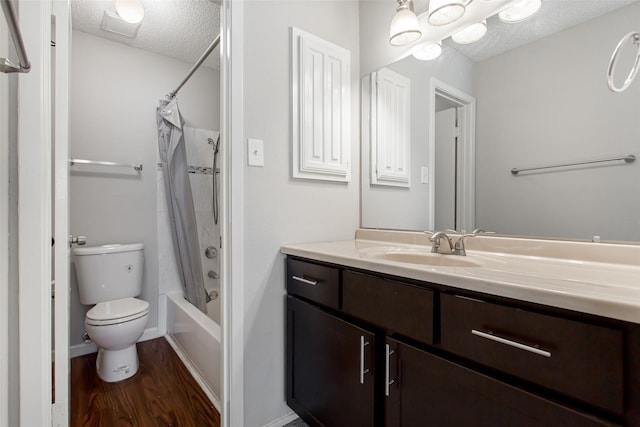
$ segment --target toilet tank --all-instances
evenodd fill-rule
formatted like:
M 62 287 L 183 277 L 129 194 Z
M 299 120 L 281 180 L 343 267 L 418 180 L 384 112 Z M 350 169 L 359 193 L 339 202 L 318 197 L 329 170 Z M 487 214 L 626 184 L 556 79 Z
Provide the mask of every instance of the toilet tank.
M 73 253 L 80 300 L 82 304 L 88 305 L 113 300 L 138 296 L 141 291 L 144 260 L 143 252 L 145 247 L 141 242 L 131 244 L 112 244 L 90 247 L 78 247 L 73 249 Z

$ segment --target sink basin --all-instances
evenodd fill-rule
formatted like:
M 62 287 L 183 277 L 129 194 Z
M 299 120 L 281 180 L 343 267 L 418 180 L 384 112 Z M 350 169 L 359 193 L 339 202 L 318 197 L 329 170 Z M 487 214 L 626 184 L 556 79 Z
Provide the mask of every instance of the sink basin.
M 433 266 L 452 267 L 481 267 L 479 263 L 468 259 L 462 256 L 434 254 L 426 251 L 405 250 L 391 249 L 372 249 L 360 251 L 366 257 L 390 261 L 405 263 Z

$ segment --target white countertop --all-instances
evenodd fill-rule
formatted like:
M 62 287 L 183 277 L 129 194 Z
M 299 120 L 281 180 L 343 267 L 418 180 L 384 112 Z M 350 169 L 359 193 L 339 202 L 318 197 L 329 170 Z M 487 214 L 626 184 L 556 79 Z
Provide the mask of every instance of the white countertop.
M 430 243 L 418 234 L 398 232 L 405 235 L 400 239 L 388 236 L 388 232 L 365 231 L 357 234 L 355 240 L 283 245 L 281 250 L 285 254 L 406 278 L 428 282 L 597 315 L 640 324 L 640 246 L 601 244 L 488 237 L 466 239 L 468 256 L 446 255 L 432 255 L 438 257 L 451 257 L 460 258 L 477 263 L 475 267 L 461 267 L 426 265 L 391 261 L 372 257 L 371 253 L 391 251 L 421 252 L 426 255 L 430 252 Z

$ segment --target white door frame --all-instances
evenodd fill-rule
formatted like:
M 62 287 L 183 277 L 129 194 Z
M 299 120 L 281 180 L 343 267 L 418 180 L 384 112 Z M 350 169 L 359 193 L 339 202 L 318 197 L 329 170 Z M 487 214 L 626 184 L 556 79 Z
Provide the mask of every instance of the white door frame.
M 69 361 L 70 260 L 70 252 L 68 243 L 69 229 L 69 167 L 68 163 L 69 153 L 69 91 L 71 36 L 70 0 L 54 0 L 52 13 L 55 17 L 55 33 L 54 94 L 55 127 L 53 158 L 54 170 L 54 237 L 56 243 L 53 250 L 54 258 L 54 278 L 55 282 L 54 293 L 54 324 L 55 400 L 52 410 L 52 425 L 63 427 L 69 425 L 69 374 L 70 370 Z
M 45 1 L 19 0 L 19 23 L 28 55 L 31 62 L 31 72 L 18 76 L 18 219 L 19 331 L 20 426 L 51 426 L 51 289 L 51 111 L 51 57 L 50 53 L 51 27 L 51 2 Z
M 223 0 L 221 13 L 222 83 L 222 136 L 224 145 L 222 170 L 223 204 L 225 211 L 222 216 L 221 229 L 224 250 L 220 256 L 224 273 L 222 277 L 222 316 L 223 380 L 221 425 L 227 427 L 244 425 L 244 223 L 244 104 L 243 84 L 244 68 L 244 35 L 244 1 Z
M 9 260 L 9 178 L 8 172 L 9 168 L 9 142 L 8 127 L 9 119 L 8 82 L 9 78 L 7 74 L 0 73 L 0 426 L 5 427 L 9 425 L 9 407 L 8 403 L 9 397 L 9 320 L 8 316 L 9 306 Z M 0 26 L 0 53 L 8 52 L 8 31 Z
M 428 148 L 429 160 L 429 229 L 433 230 L 435 221 L 435 166 L 435 132 L 436 96 L 441 96 L 458 105 L 460 114 L 459 118 L 462 124 L 460 137 L 461 145 L 461 153 L 459 153 L 459 181 L 458 185 L 459 193 L 457 200 L 458 204 L 458 229 L 469 232 L 475 228 L 475 128 L 476 102 L 475 98 L 435 78 L 431 78 L 429 98 L 430 102 L 430 111 L 429 115 L 430 123 Z

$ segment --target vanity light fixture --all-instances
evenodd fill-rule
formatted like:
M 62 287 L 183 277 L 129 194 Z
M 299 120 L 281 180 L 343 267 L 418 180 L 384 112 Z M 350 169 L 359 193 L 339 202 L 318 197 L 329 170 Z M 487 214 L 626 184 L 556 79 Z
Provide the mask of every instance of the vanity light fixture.
M 487 31 L 487 20 L 485 19 L 481 21 L 471 25 L 452 35 L 451 38 L 455 43 L 462 44 L 468 44 L 473 43 L 479 40 L 486 35 Z
M 135 24 L 139 23 L 143 20 L 144 16 L 144 8 L 140 0 L 115 0 L 115 8 L 117 15 L 125 21 L 131 24 Z
M 440 26 L 449 24 L 461 18 L 464 15 L 466 8 L 464 0 L 429 0 L 428 20 L 429 24 L 436 26 Z
M 505 23 L 516 23 L 521 22 L 531 17 L 538 12 L 542 4 L 542 0 L 520 0 L 508 8 L 498 13 L 498 16 L 501 21 Z
M 396 13 L 393 18 L 390 25 L 390 34 L 389 43 L 395 46 L 401 46 L 409 44 L 421 38 L 422 32 L 419 27 L 418 19 L 413 10 L 413 5 L 412 0 L 397 0 L 398 2 Z
M 432 60 L 437 58 L 441 55 L 442 51 L 442 42 L 428 42 L 417 47 L 413 54 L 416 59 L 425 61 Z

